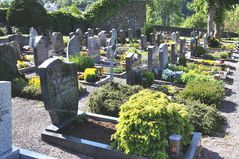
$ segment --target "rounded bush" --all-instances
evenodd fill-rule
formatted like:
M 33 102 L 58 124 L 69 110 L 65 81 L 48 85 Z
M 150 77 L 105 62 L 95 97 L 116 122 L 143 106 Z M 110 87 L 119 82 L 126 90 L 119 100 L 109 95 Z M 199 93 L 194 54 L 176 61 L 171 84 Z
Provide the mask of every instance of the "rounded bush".
M 208 42 L 208 46 L 214 48 L 219 48 L 220 46 L 220 41 L 215 38 L 211 38 L 213 39 L 209 39 Z
M 206 53 L 206 50 L 201 46 L 197 46 L 196 48 L 195 46 L 194 53 L 196 57 L 200 57 Z
M 47 12 L 43 6 L 36 0 L 14 0 L 11 4 L 11 5 L 7 13 L 7 21 L 12 25 L 19 27 L 26 27 L 28 28 L 33 27 L 41 29 L 46 29 L 48 26 L 48 17 Z
M 82 56 L 79 54 L 75 54 L 77 55 L 71 56 L 69 60 L 72 62 L 76 63 L 77 67 L 77 70 L 80 72 L 84 72 L 86 68 L 90 68 L 94 67 L 94 61 L 92 57 L 88 56 Z
M 120 151 L 123 151 L 127 154 L 134 154 L 139 156 L 143 156 L 156 159 L 164 159 L 169 158 L 167 151 L 169 145 L 168 141 L 168 137 L 173 134 L 178 134 L 182 135 L 182 144 L 184 145 L 190 143 L 190 135 L 193 129 L 191 124 L 189 122 L 189 115 L 185 106 L 180 104 L 170 102 L 166 95 L 160 92 L 154 92 L 150 90 L 144 90 L 130 97 L 129 101 L 121 106 L 120 113 L 119 122 L 116 127 L 117 129 L 116 133 L 112 137 L 112 146 Z
M 188 82 L 185 88 L 180 94 L 181 97 L 189 99 L 198 100 L 203 103 L 209 105 L 210 105 L 214 104 L 218 106 L 222 100 L 223 100 L 225 95 L 225 91 L 224 86 L 222 81 L 213 80 L 209 81 L 201 80 L 197 79 L 199 80 L 193 80 Z
M 99 114 L 107 115 L 111 116 L 118 117 L 119 113 L 120 106 L 129 99 L 130 96 L 138 92 L 144 88 L 141 87 L 136 85 L 134 86 L 126 85 L 112 82 L 112 83 L 104 85 L 91 94 L 89 99 L 88 104 L 87 104 L 91 112 Z
M 84 72 L 84 80 L 86 80 L 88 82 L 96 82 L 98 80 L 97 69 L 95 68 L 86 68 Z
M 146 83 L 145 87 L 150 87 L 154 82 L 155 78 L 153 73 L 146 71 L 145 70 L 142 74 L 142 79 L 146 79 Z
M 213 135 L 216 131 L 220 124 L 224 122 L 224 117 L 221 115 L 220 114 L 216 108 L 215 105 L 211 105 L 209 106 L 200 102 L 200 101 L 185 99 L 182 98 L 178 96 L 178 97 L 175 98 L 174 102 L 186 105 L 188 107 L 189 113 L 189 119 L 190 123 L 194 126 L 196 132 L 200 132 L 206 135 Z

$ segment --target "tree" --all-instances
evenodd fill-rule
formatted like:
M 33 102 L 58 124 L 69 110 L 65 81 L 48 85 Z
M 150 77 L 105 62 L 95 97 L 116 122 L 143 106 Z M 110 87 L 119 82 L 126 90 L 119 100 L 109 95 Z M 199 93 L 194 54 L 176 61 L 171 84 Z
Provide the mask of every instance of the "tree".
M 12 2 L 10 8 L 8 9 L 7 16 L 7 21 L 12 25 L 19 27 L 29 27 L 27 28 L 33 27 L 41 29 L 46 29 L 48 26 L 48 17 L 47 12 L 44 7 L 40 4 L 38 0 L 16 0 Z

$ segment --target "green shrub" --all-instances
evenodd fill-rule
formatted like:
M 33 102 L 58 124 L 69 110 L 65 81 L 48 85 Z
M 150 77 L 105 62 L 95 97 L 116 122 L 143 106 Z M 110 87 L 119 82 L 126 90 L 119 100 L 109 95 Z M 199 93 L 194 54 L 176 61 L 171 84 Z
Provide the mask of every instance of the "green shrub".
M 48 17 L 47 12 L 43 6 L 36 0 L 14 0 L 11 4 L 11 5 L 7 13 L 7 20 L 9 24 L 19 27 L 24 27 L 28 28 L 28 32 L 30 27 L 33 27 L 41 29 L 46 29 L 48 26 Z
M 70 57 L 69 60 L 70 61 L 76 63 L 77 67 L 77 70 L 80 72 L 84 72 L 86 68 L 90 68 L 94 67 L 94 61 L 92 57 L 88 56 L 81 56 L 80 54 L 76 54 L 76 55 Z
M 201 73 L 200 71 L 200 73 L 194 70 L 190 70 L 190 71 L 181 75 L 180 78 L 177 78 L 177 82 L 184 84 L 186 84 L 191 81 L 195 80 L 210 81 L 214 80 L 214 77 L 210 75 L 206 75 Z
M 215 38 L 210 39 L 209 37 L 208 42 L 208 46 L 212 48 L 219 48 L 220 46 L 220 41 Z
M 84 24 L 84 21 L 82 17 L 76 17 L 72 15 L 72 14 L 68 12 L 62 11 L 58 10 L 60 11 L 49 12 L 48 14 L 50 22 L 49 24 L 51 29 L 52 30 L 60 32 L 64 34 L 68 34 L 73 31 L 77 27 L 85 27 L 81 24 Z
M 6 14 L 7 16 L 7 10 L 9 9 L 5 8 L 0 8 L 0 22 L 5 23 L 7 23 Z
M 157 87 L 153 89 L 161 92 L 162 92 L 170 96 L 174 96 L 174 95 L 179 93 L 180 91 L 180 89 L 178 87 L 169 85 L 157 85 Z
M 224 86 L 222 81 L 213 80 L 209 81 L 206 81 L 202 79 L 199 79 L 195 80 L 189 81 L 184 89 L 180 94 L 181 97 L 195 100 L 199 100 L 201 102 L 205 104 L 210 105 L 214 104 L 218 106 L 222 100 L 223 100 L 225 95 L 225 91 Z
M 84 80 L 86 80 L 88 82 L 95 82 L 99 79 L 97 73 L 97 69 L 95 68 L 86 68 L 84 72 Z
M 13 96 L 16 96 L 22 93 L 22 89 L 23 90 L 26 85 L 27 87 L 27 80 L 23 78 L 17 78 L 13 80 L 12 83 L 12 92 Z
M 222 123 L 223 119 L 223 115 L 222 117 L 216 108 L 215 105 L 208 106 L 208 105 L 201 103 L 200 102 L 200 101 L 185 99 L 178 97 L 174 99 L 174 102 L 186 105 L 188 107 L 189 113 L 189 119 L 190 123 L 194 126 L 195 130 L 195 131 L 200 132 L 206 135 L 211 135 L 215 134 L 216 131 L 219 126 Z
M 153 73 L 148 71 L 144 71 L 143 73 L 142 71 L 142 79 L 146 79 L 146 85 L 145 83 L 144 87 L 150 87 L 154 82 L 155 78 Z
M 194 53 L 196 57 L 200 57 L 206 53 L 206 50 L 201 46 L 196 46 L 194 49 Z
M 227 52 L 220 52 L 220 54 L 219 54 L 221 59 L 227 59 L 229 57 L 229 53 Z
M 91 94 L 90 95 L 89 99 L 88 104 L 87 104 L 91 112 L 98 113 L 96 114 L 101 114 L 118 117 L 119 113 L 119 109 L 121 105 L 122 104 L 128 100 L 130 96 L 138 92 L 138 91 L 144 89 L 141 87 L 136 85 L 134 86 L 126 85 L 118 83 L 113 83 L 107 84 L 101 87 Z
M 178 134 L 182 135 L 182 145 L 188 144 L 190 141 L 190 135 L 193 129 L 191 124 L 189 123 L 189 119 L 187 110 L 185 106 L 175 103 L 171 103 L 168 99 L 166 95 L 160 92 L 155 92 L 148 90 L 144 90 L 130 97 L 129 101 L 121 106 L 120 113 L 119 122 L 116 127 L 117 129 L 116 133 L 112 137 L 112 146 L 120 151 L 123 151 L 127 154 L 134 154 L 139 156 L 143 156 L 156 159 L 165 159 L 169 157 L 167 153 L 168 145 L 168 137 L 173 134 Z
M 179 66 L 172 64 L 171 66 L 170 64 L 168 68 L 173 71 L 179 71 L 188 72 L 189 71 L 188 68 L 180 65 Z
M 179 65 L 186 66 L 187 62 L 187 59 L 184 57 L 179 57 L 179 62 L 178 60 L 179 64 Z

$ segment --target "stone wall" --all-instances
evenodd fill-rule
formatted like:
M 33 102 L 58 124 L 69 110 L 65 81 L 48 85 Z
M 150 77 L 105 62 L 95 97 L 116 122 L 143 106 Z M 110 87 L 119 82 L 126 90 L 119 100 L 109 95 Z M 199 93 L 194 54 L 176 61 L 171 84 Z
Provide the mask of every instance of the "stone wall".
M 143 27 L 146 20 L 146 1 L 144 0 L 130 0 L 128 1 L 130 2 L 120 9 L 118 11 L 116 15 L 108 19 L 100 28 L 101 28 L 104 30 L 109 31 L 113 28 L 120 30 L 120 29 L 127 30 L 130 26 L 131 24 L 131 29 L 135 22 L 135 24 L 136 30 L 140 30 Z

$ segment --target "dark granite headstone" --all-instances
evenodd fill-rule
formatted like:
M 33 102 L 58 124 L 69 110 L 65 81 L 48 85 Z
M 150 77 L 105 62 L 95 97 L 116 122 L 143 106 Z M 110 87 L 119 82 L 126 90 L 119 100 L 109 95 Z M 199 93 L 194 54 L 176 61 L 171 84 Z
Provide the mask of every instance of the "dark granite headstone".
M 17 41 L 21 49 L 22 49 L 24 45 L 28 45 L 28 41 L 25 40 L 28 38 L 26 38 L 20 34 L 16 34 L 12 35 L 8 37 L 10 43 L 12 41 Z
M 63 37 L 62 33 L 58 32 L 53 32 L 52 35 L 52 39 L 51 37 L 52 43 L 52 49 L 54 53 L 59 53 L 64 52 L 65 46 L 64 47 Z
M 38 74 L 40 75 L 41 87 L 42 92 L 42 96 L 44 103 L 45 109 L 49 112 L 51 119 L 53 125 L 61 125 L 76 117 L 78 109 L 78 87 L 77 68 L 74 63 L 64 63 L 59 59 L 55 58 L 51 58 L 46 61 L 39 66 Z
M 139 54 L 133 53 L 129 53 L 126 57 L 126 83 L 132 85 L 137 84 L 139 79 L 138 75 L 140 75 L 141 71 L 141 55 Z
M 177 44 L 175 43 L 176 44 L 171 44 L 171 64 L 176 64 L 177 62 L 178 53 L 177 48 Z
M 142 50 L 146 50 L 147 46 L 147 36 L 142 34 L 141 37 L 141 48 Z
M 179 57 L 181 58 L 185 58 L 185 54 L 186 52 L 185 47 L 186 43 L 186 39 L 181 39 L 180 42 L 180 48 Z
M 128 28 L 128 33 L 127 31 L 128 35 L 128 38 L 131 39 L 133 38 L 133 30 L 130 28 Z
M 162 43 L 161 45 L 160 43 L 159 50 L 159 66 L 161 70 L 163 70 L 167 68 L 168 64 L 168 48 L 167 43 Z
M 0 44 L 0 81 L 11 81 L 15 78 L 19 76 L 20 74 L 17 67 L 17 60 L 18 56 L 13 47 L 8 43 L 4 44 Z
M 118 37 L 119 39 L 119 43 L 125 44 L 126 42 L 126 32 L 124 30 L 120 30 Z
M 159 48 L 156 44 L 155 46 L 149 46 L 148 51 L 148 71 L 154 71 L 152 70 L 159 67 Z
M 155 34 L 154 33 L 150 33 L 149 38 L 149 42 L 151 46 L 152 44 L 152 46 L 156 44 Z

